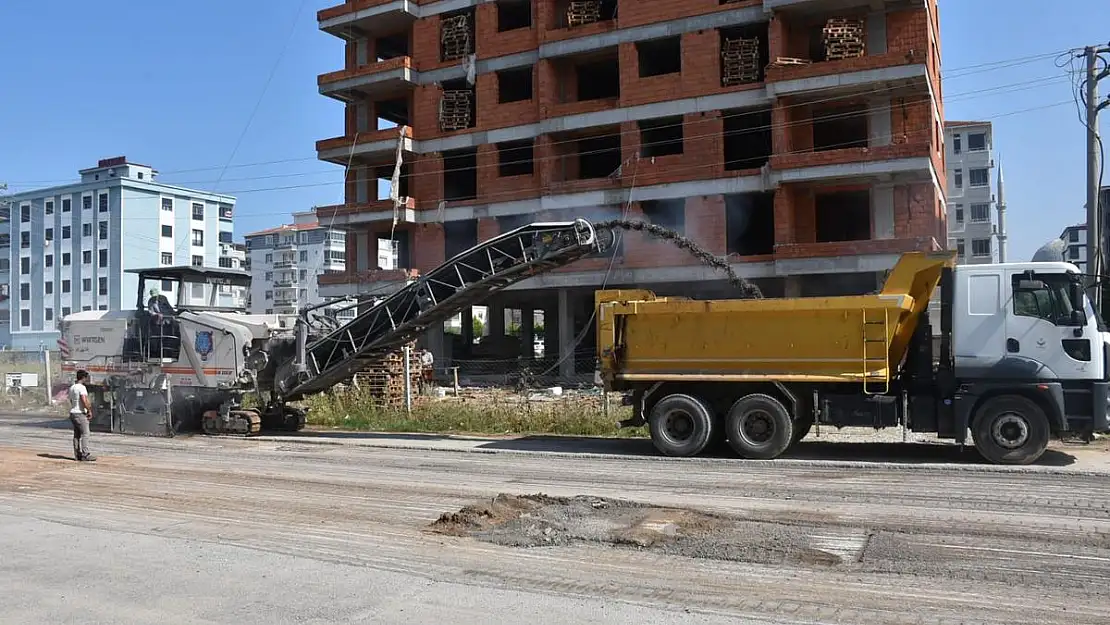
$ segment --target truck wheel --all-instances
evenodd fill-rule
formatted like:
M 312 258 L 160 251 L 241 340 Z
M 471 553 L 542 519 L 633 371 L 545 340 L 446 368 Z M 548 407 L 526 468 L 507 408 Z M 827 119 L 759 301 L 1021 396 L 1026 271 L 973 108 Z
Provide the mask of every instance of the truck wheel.
M 800 418 L 794 422 L 794 427 L 792 439 L 792 445 L 802 440 L 810 431 L 814 423 L 813 417 L 808 417 L 806 418 Z
M 726 419 L 726 430 L 730 445 L 736 453 L 745 458 L 754 459 L 772 459 L 778 456 L 790 446 L 793 441 L 794 431 L 792 419 L 785 407 L 775 398 L 762 394 L 751 394 L 740 399 L 733 404 Z
M 705 403 L 697 398 L 683 394 L 674 394 L 663 398 L 652 409 L 648 420 L 650 433 L 654 446 L 662 453 L 669 456 L 686 457 L 693 456 L 703 451 L 712 439 L 715 426 L 714 415 Z
M 977 410 L 973 423 L 972 433 L 976 448 L 989 461 L 995 464 L 1025 465 L 1035 462 L 1046 450 L 1050 435 L 1050 427 L 1046 413 L 1032 400 L 1016 395 L 1004 395 L 989 399 Z

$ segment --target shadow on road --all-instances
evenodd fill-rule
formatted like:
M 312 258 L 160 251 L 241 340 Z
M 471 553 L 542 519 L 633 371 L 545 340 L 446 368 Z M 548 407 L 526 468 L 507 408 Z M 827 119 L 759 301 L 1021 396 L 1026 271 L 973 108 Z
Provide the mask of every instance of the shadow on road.
M 451 438 L 459 438 L 446 435 L 427 433 L 386 433 L 368 432 L 306 430 L 298 432 L 288 432 L 282 431 L 264 432 L 264 434 L 294 438 L 299 437 L 315 439 L 360 440 L 360 439 L 373 440 L 428 441 L 443 440 Z
M 6 421 L 3 425 L 12 425 L 20 427 L 24 427 L 46 429 L 62 429 L 71 430 L 73 426 L 68 419 L 39 419 L 32 420 Z
M 986 460 L 972 447 L 961 448 L 953 444 L 802 441 L 779 458 L 786 459 L 887 463 L 930 464 L 987 464 Z M 501 450 L 640 456 L 659 456 L 649 439 L 607 439 L 547 436 L 528 436 L 519 438 L 481 444 L 480 449 Z M 1037 465 L 1060 467 L 1076 463 L 1074 456 L 1058 450 L 1050 449 L 1038 460 Z M 726 444 L 721 444 L 707 451 L 703 456 L 715 458 L 737 458 Z
M 45 459 L 72 461 L 75 459 L 72 457 L 62 455 L 47 453 L 40 453 L 36 456 Z

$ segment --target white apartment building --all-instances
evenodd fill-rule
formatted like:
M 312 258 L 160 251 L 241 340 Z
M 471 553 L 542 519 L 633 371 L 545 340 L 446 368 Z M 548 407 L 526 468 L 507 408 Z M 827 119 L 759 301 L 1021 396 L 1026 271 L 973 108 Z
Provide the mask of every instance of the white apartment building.
M 948 177 L 947 199 L 949 248 L 957 250 L 960 264 L 983 264 L 1004 261 L 1006 249 L 1004 182 L 1000 166 L 996 176 L 991 176 L 995 166 L 991 123 L 978 121 L 952 121 L 945 124 Z
M 1059 237 L 1066 243 L 1063 252 L 1063 260 L 1073 263 L 1082 271 L 1087 271 L 1087 227 L 1085 223 L 1070 226 L 1065 228 Z
M 251 313 L 280 314 L 296 314 L 302 307 L 325 303 L 319 289 L 318 276 L 327 273 L 343 272 L 346 266 L 346 232 L 320 225 L 313 212 L 294 213 L 294 223 L 245 235 L 248 262 L 252 277 L 252 284 L 249 296 Z
M 230 266 L 235 198 L 155 182 L 158 172 L 151 167 L 130 162 L 124 157 L 99 160 L 97 166 L 79 171 L 80 182 L 6 196 L 0 219 L 0 287 L 7 298 L 0 298 L 0 345 L 12 349 L 53 348 L 59 336 L 56 321 L 74 311 L 132 309 L 136 304 L 138 277 L 127 270 L 176 265 L 213 267 Z M 185 304 L 207 304 L 203 285 L 192 285 L 201 289 L 182 294 Z M 218 305 L 234 305 L 234 293 L 229 290 L 220 294 Z M 178 300 L 170 282 L 161 285 L 172 303 Z

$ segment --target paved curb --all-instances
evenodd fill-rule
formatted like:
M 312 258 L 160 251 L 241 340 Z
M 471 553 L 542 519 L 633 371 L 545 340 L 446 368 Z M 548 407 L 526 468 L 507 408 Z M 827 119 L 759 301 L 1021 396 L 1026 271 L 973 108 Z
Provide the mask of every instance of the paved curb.
M 386 441 L 325 439 L 306 436 L 301 437 L 267 436 L 250 437 L 250 440 L 295 444 L 356 447 L 393 450 L 413 450 L 452 453 L 491 454 L 510 454 L 577 459 L 587 458 L 624 461 L 635 460 L 679 464 L 714 464 L 740 468 L 776 466 L 787 468 L 796 467 L 872 470 L 877 467 L 915 472 L 1037 474 L 1110 478 L 1110 472 L 1104 471 L 1038 465 L 1014 466 L 981 464 L 931 463 L 806 459 L 783 458 L 772 460 L 748 460 L 736 458 L 676 458 L 657 455 L 619 454 L 583 451 L 579 452 L 512 449 L 496 449 L 477 447 L 447 447 L 425 444 L 418 441 L 404 444 Z M 513 438 L 491 439 L 477 437 L 443 436 L 436 440 L 465 442 L 470 441 L 494 443 L 517 440 Z M 389 433 L 389 435 L 404 435 L 404 433 Z M 415 432 L 411 436 L 421 436 Z

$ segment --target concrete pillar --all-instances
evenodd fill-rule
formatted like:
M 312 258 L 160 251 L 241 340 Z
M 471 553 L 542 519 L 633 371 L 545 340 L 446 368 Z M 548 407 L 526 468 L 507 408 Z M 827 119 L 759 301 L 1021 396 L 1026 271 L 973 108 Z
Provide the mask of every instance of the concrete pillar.
M 474 343 L 473 320 L 473 308 L 467 307 L 461 312 L 461 334 L 466 351 L 469 354 Z
M 872 98 L 868 99 L 869 133 L 869 147 L 875 147 L 884 146 L 892 144 L 891 99 L 887 98 Z
M 444 368 L 451 365 L 446 358 L 444 328 L 442 323 L 437 323 L 428 328 L 425 332 L 423 337 L 424 347 L 432 354 L 434 361 L 433 365 L 436 371 L 437 375 L 441 375 Z
M 487 330 L 487 334 L 491 337 L 499 338 L 505 336 L 505 308 L 501 305 L 487 304 L 488 317 L 487 321 L 488 325 Z
M 558 334 L 560 366 L 559 371 L 561 377 L 565 379 L 572 379 L 575 373 L 575 365 L 573 352 L 575 335 L 573 308 L 571 304 L 571 294 L 565 289 L 559 289 L 558 294 Z
M 866 21 L 866 54 L 870 56 L 884 54 L 887 52 L 887 17 L 885 12 L 879 11 L 868 13 Z
M 557 307 L 548 307 L 544 309 L 544 358 L 557 358 L 559 351 L 559 326 L 558 311 Z
M 366 271 L 373 268 L 370 263 L 371 253 L 371 243 L 376 249 L 376 237 L 372 237 L 370 233 L 366 232 L 358 232 L 356 235 L 356 268 L 358 272 Z M 377 254 L 375 249 L 373 253 L 374 262 L 376 267 Z
M 871 193 L 872 225 L 872 239 L 891 239 L 895 238 L 894 207 L 894 187 L 885 186 L 873 188 Z
M 535 357 L 534 340 L 534 310 L 531 308 L 523 308 L 522 312 L 521 331 L 522 353 L 527 359 L 531 359 Z
M 802 280 L 801 276 L 788 276 L 784 278 L 784 298 L 798 298 L 803 297 L 802 286 Z

